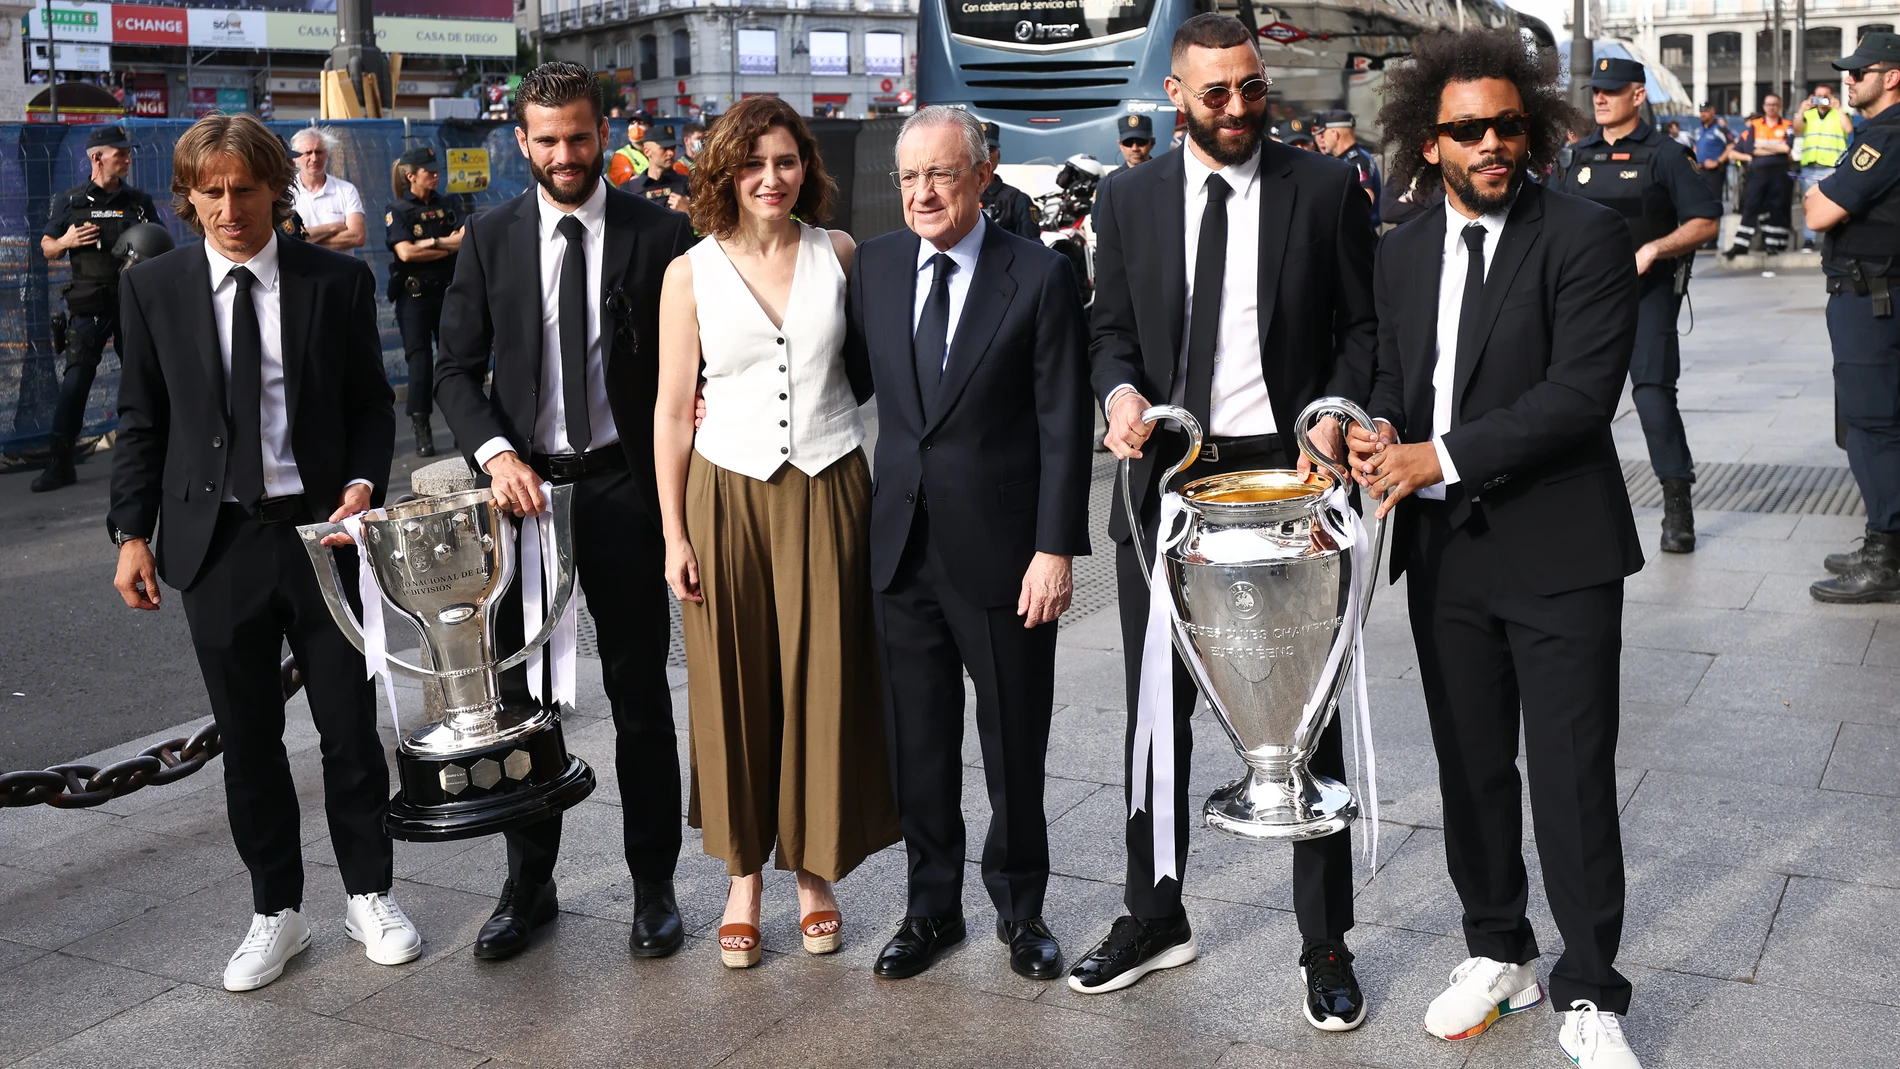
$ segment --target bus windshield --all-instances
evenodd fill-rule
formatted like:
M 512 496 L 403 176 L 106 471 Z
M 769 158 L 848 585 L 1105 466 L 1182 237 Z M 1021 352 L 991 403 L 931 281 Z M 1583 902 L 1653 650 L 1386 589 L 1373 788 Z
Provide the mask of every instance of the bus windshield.
M 944 0 L 950 32 L 968 38 L 1027 46 L 1054 46 L 1138 32 L 1147 28 L 1157 0 Z

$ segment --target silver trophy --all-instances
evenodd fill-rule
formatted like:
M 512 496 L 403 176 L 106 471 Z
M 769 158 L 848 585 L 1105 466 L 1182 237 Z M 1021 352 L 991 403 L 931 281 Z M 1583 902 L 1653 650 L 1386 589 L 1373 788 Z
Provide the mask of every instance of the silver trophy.
M 1380 533 L 1367 545 L 1345 550 L 1327 528 L 1339 529 L 1341 517 L 1322 516 L 1327 490 L 1349 477 L 1345 462 L 1315 454 L 1307 432 L 1326 416 L 1371 427 L 1371 419 L 1358 407 L 1340 398 L 1321 398 L 1302 411 L 1294 432 L 1315 469 L 1308 475 L 1285 469 L 1239 472 L 1202 478 L 1180 487 L 1187 530 L 1163 549 L 1169 590 L 1178 618 L 1172 630 L 1173 643 L 1247 766 L 1246 775 L 1214 792 L 1203 807 L 1207 825 L 1242 838 L 1272 841 L 1303 841 L 1345 830 L 1359 814 L 1359 804 L 1345 784 L 1313 773 L 1307 765 L 1333 716 L 1350 667 L 1350 648 L 1328 668 L 1336 638 L 1352 612 L 1364 619 L 1374 582 L 1365 582 L 1358 605 L 1351 604 L 1351 553 L 1371 552 L 1369 575 L 1376 572 Z M 1155 406 L 1142 413 L 1145 422 L 1165 419 L 1180 424 L 1189 438 L 1187 453 L 1162 479 L 1163 489 L 1199 456 L 1203 432 L 1192 413 L 1175 406 Z M 1141 531 L 1123 461 L 1123 503 L 1135 531 Z M 1134 544 L 1144 578 L 1152 573 L 1140 538 Z
M 494 627 L 497 608 L 516 572 L 517 552 L 513 521 L 487 488 L 420 498 L 369 513 L 362 522 L 361 566 L 372 568 L 384 601 L 419 629 L 427 667 L 387 656 L 390 670 L 441 687 L 444 716 L 401 738 L 398 751 L 399 792 L 391 802 L 387 826 L 392 837 L 415 842 L 471 838 L 549 817 L 583 800 L 595 787 L 594 771 L 566 751 L 557 708 L 551 704 L 503 702 L 497 674 L 518 665 L 551 638 L 574 593 L 571 486 L 552 490 L 547 518 L 553 522 L 555 571 L 546 620 L 522 649 L 504 658 L 497 653 Z M 344 596 L 336 558 L 322 538 L 347 531 L 343 524 L 317 523 L 298 527 L 328 607 L 345 636 L 361 651 L 366 647 L 365 634 Z

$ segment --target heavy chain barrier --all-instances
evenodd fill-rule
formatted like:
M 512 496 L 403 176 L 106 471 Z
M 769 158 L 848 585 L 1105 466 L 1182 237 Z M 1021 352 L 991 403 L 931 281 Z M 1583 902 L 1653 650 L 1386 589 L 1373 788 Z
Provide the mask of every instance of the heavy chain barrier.
M 77 763 L 60 764 L 41 771 L 26 770 L 0 774 L 0 808 L 44 804 L 63 809 L 92 807 L 150 786 L 169 784 L 194 773 L 222 752 L 219 729 L 213 722 L 190 736 L 168 740 L 146 748 L 139 755 L 102 767 Z M 294 695 L 304 683 L 293 658 L 285 656 L 280 667 L 284 698 Z

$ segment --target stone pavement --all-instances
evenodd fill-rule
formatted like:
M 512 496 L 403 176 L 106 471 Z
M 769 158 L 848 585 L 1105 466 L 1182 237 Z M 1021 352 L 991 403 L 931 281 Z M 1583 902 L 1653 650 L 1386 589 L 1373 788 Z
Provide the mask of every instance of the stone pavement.
M 0 810 L 0 1065 L 253 1066 L 845 1066 L 1490 1067 L 1564 1066 L 1550 1013 L 1518 1014 L 1471 1042 L 1444 1044 L 1422 1031 L 1423 1008 L 1464 955 L 1456 901 L 1445 876 L 1434 766 L 1400 588 L 1380 590 L 1368 640 L 1384 824 L 1379 872 L 1361 872 L 1354 948 L 1373 1014 L 1358 1033 L 1319 1034 L 1300 1020 L 1287 853 L 1196 831 L 1186 877 L 1201 961 L 1094 999 L 1009 974 L 974 864 L 965 885 L 972 938 L 920 979 L 878 982 L 868 965 L 903 910 L 903 855 L 887 849 L 839 886 L 848 944 L 835 958 L 810 958 L 797 947 L 795 894 L 785 873 L 768 877 L 765 963 L 745 973 L 721 968 L 714 938 L 725 880 L 690 830 L 679 876 L 690 940 L 673 959 L 634 962 L 624 952 L 632 897 L 619 850 L 616 792 L 604 788 L 572 813 L 559 878 L 564 915 L 521 959 L 484 965 L 468 949 L 504 871 L 497 842 L 397 847 L 398 896 L 426 934 L 424 957 L 398 969 L 369 964 L 341 930 L 342 896 L 321 817 L 314 732 L 293 710 L 290 746 L 302 789 L 313 945 L 274 986 L 240 997 L 218 988 L 220 968 L 246 923 L 248 882 L 230 845 L 215 773 L 138 793 L 94 811 Z M 1648 1067 L 1891 1066 L 1900 1026 L 1900 607 L 1822 608 L 1805 595 L 1823 554 L 1851 543 L 1858 516 L 1704 511 L 1694 556 L 1656 557 L 1657 511 L 1638 514 L 1652 560 L 1628 585 L 1621 766 L 1630 896 L 1622 965 L 1637 986 L 1628 1031 Z M 1685 348 L 1684 407 L 1701 462 L 1838 467 L 1819 276 L 1798 268 L 1773 279 L 1705 267 Z M 1063 629 L 1048 788 L 1054 871 L 1047 916 L 1071 956 L 1087 949 L 1120 910 L 1123 724 L 1120 641 L 1113 612 L 1098 608 Z M 600 717 L 597 662 L 583 661 L 583 711 L 569 727 L 572 746 L 604 773 L 611 772 L 611 724 Z M 1239 769 L 1216 724 L 1202 719 L 1191 790 L 1201 797 Z M 967 732 L 965 807 L 978 844 L 987 810 L 973 728 Z M 1626 460 L 1645 454 L 1627 401 L 1616 428 Z M 1539 887 L 1531 905 L 1547 954 L 1560 948 Z M 674 704 L 685 746 L 683 689 Z

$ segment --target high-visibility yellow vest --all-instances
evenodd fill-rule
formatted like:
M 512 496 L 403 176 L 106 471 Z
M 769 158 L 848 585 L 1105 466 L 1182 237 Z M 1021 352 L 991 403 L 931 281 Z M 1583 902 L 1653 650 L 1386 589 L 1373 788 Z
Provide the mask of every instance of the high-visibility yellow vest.
M 1824 117 L 1818 108 L 1809 108 L 1803 114 L 1804 132 L 1802 136 L 1802 148 L 1798 162 L 1802 166 L 1836 167 L 1848 147 L 1848 135 L 1842 130 L 1844 115 L 1837 109 L 1833 109 Z
M 640 150 L 629 144 L 621 147 L 609 158 L 608 181 L 618 187 L 649 169 L 649 160 Z

